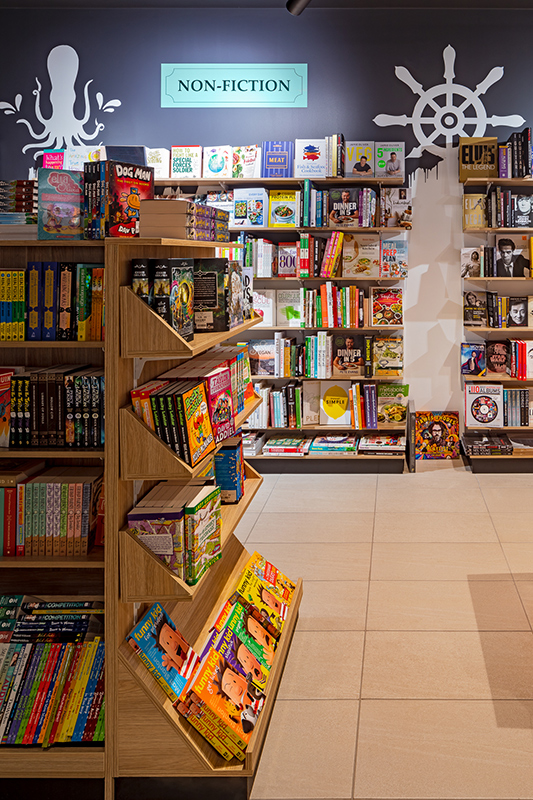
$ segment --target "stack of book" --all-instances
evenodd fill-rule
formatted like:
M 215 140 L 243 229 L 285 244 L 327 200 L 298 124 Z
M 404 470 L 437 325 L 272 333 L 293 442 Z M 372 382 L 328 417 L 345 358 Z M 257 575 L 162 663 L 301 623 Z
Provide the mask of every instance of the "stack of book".
M 229 220 L 229 213 L 220 209 L 186 200 L 182 200 L 171 198 L 162 198 L 158 200 L 142 200 L 140 207 L 140 237 L 147 237 L 185 239 L 201 241 L 229 242 L 228 224 Z
M 359 441 L 358 454 L 370 456 L 404 455 L 406 448 L 406 436 L 386 435 L 388 436 L 368 436 L 362 437 Z
M 310 455 L 319 453 L 324 454 L 342 453 L 347 454 L 354 454 L 357 452 L 358 442 L 357 438 L 353 436 L 316 436 L 313 441 L 310 448 Z
M 0 240 L 37 240 L 38 236 L 37 219 L 36 215 L 24 212 L 0 212 Z
M 505 434 L 495 435 L 497 434 L 483 432 L 465 431 L 461 437 L 461 441 L 465 455 L 472 456 L 513 455 L 513 445 L 508 436 Z
M 35 217 L 35 223 L 38 206 L 38 195 L 37 180 L 22 180 L 0 181 L 0 214 L 9 213 L 16 213 Z
M 309 452 L 313 439 L 300 437 L 270 437 L 262 448 L 262 455 L 266 456 L 301 457 L 306 456 Z
M 252 430 L 243 431 L 242 441 L 243 443 L 243 453 L 244 457 L 253 457 L 259 455 L 268 435 Z M 267 424 L 256 424 L 255 418 L 253 424 L 248 425 L 251 429 L 256 428 L 267 427 Z M 248 419 L 251 420 L 252 416 Z
M 55 744 L 102 742 L 104 738 L 104 642 L 101 635 L 103 608 L 101 603 L 95 601 L 69 600 L 45 601 L 18 595 L 4 596 L 0 597 L 0 744 L 5 745 L 39 745 L 46 748 Z
M 73 466 L 45 469 L 44 461 L 8 459 L 2 466 L 0 473 L 0 554 L 5 557 L 27 557 L 86 556 L 95 542 L 98 503 L 103 482 L 102 468 Z
M 87 366 L 58 364 L 43 368 L 4 368 L 0 370 L 0 399 L 6 410 L 5 417 L 0 420 L 0 446 L 26 449 L 30 447 L 51 449 L 60 448 L 99 449 L 103 446 L 105 438 L 105 381 L 103 369 Z
M 221 555 L 221 487 L 210 485 L 191 485 L 186 487 L 168 481 L 157 484 L 128 514 L 128 530 L 180 578 L 190 585 L 195 585 Z
M 239 433 L 239 435 L 230 439 L 226 439 L 222 446 L 215 455 L 215 470 L 216 484 L 220 487 L 221 493 L 221 502 L 224 504 L 234 504 L 239 502 L 244 494 L 245 473 L 244 470 L 244 458 L 242 437 Z

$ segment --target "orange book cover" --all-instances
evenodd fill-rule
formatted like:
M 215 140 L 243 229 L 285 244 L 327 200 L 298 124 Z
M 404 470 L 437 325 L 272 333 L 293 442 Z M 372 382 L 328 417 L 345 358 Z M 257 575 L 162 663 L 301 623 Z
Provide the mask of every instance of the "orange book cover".
M 203 458 L 213 451 L 216 446 L 208 409 L 205 383 L 201 380 L 185 391 L 179 392 L 176 396 L 179 401 L 177 404 L 180 426 L 185 427 L 189 446 L 190 465 L 194 466 Z
M 322 318 L 322 327 L 325 328 L 330 327 L 328 316 L 327 291 L 326 286 L 327 285 L 323 284 L 320 287 L 321 308 Z

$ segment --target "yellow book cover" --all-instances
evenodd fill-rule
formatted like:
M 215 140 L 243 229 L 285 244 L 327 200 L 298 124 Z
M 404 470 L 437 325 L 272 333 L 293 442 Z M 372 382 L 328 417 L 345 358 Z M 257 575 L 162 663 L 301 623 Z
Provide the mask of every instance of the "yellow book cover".
M 6 300 L 6 271 L 2 270 L 0 273 L 0 303 L 2 308 Z M 6 324 L 5 320 L 2 315 L 0 319 L 0 341 L 6 341 Z
M 13 330 L 12 317 L 13 301 L 12 286 L 13 272 L 9 270 L 6 272 L 5 295 L 7 315 L 6 330 L 6 341 L 13 341 Z
M 272 564 L 256 551 L 255 551 L 250 558 L 244 570 L 250 570 L 261 580 L 269 586 L 271 591 L 289 606 L 296 587 L 295 583 L 282 573 Z
M 70 667 L 75 650 L 75 645 L 72 643 L 68 643 L 65 651 L 63 663 L 60 670 L 54 691 L 54 694 L 50 703 L 49 710 L 43 726 L 44 735 L 41 743 L 46 747 L 48 743 L 65 684 L 67 680 Z
M 281 228 L 296 227 L 296 222 L 297 211 L 296 204 L 296 190 L 272 190 L 269 194 L 269 226 Z
M 72 712 L 69 716 L 69 720 L 66 732 L 66 738 L 68 742 L 72 737 L 87 685 L 92 667 L 96 654 L 100 637 L 96 637 L 93 641 L 89 643 L 87 655 L 79 675 L 79 679 L 76 686 L 72 704 Z
M 498 142 L 497 137 L 460 137 L 459 142 L 459 181 L 464 183 L 469 178 L 498 178 Z
M 72 648 L 72 644 L 67 644 L 64 650 L 59 668 L 58 675 L 53 687 L 52 692 L 45 715 L 39 736 L 37 742 L 39 744 L 43 744 L 52 718 L 52 713 L 55 708 L 57 708 L 58 698 L 60 691 L 61 682 L 64 676 L 66 664 L 69 663 L 69 658 Z
M 476 193 L 474 194 L 465 194 L 463 197 L 463 229 L 469 229 L 474 228 L 481 229 L 487 227 L 486 206 L 486 194 Z

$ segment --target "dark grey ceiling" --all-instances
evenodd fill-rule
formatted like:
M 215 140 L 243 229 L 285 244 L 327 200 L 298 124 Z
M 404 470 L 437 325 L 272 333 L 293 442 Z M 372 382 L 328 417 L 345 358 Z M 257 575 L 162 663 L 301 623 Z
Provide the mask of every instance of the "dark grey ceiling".
M 252 9 L 267 8 L 285 8 L 285 0 L 0 0 L 0 8 L 50 8 L 65 9 L 112 8 L 246 8 Z M 309 13 L 314 9 L 355 8 L 411 8 L 418 9 L 441 8 L 477 8 L 494 9 L 498 8 L 529 9 L 533 7 L 533 0 L 329 0 L 311 0 L 309 7 L 302 13 Z

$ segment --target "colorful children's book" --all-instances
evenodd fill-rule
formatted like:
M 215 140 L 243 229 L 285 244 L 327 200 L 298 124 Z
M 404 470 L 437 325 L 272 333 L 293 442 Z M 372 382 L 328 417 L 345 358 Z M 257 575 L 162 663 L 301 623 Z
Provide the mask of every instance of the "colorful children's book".
M 281 634 L 283 625 L 287 617 L 288 605 L 284 602 L 271 590 L 271 586 L 263 579 L 257 576 L 251 568 L 245 568 L 236 585 L 236 591 L 246 600 L 254 604 L 264 616 L 266 620 L 270 621 Z
M 255 550 L 246 565 L 245 569 L 249 570 L 268 585 L 271 591 L 285 603 L 290 605 L 296 586 L 292 581 L 256 551 Z
M 205 384 L 202 380 L 192 384 L 191 388 L 187 388 L 176 394 L 176 399 L 180 429 L 182 435 L 188 448 L 188 455 L 187 462 L 194 467 L 199 461 L 215 449 L 215 443 L 209 415 Z
M 152 200 L 154 196 L 154 171 L 152 167 L 141 166 L 128 163 L 109 161 L 106 165 L 106 175 L 108 171 L 108 191 L 106 201 L 105 224 L 105 235 L 112 237 L 128 237 L 137 236 L 139 232 L 140 204 L 141 200 Z
M 39 240 L 60 239 L 83 239 L 83 210 L 84 204 L 83 173 L 57 169 L 48 169 L 40 168 L 38 172 L 38 236 Z
M 180 633 L 160 603 L 155 602 L 127 637 L 127 641 L 164 690 L 173 701 L 177 700 L 189 679 L 199 664 L 199 657 Z
M 203 659 L 211 648 L 217 650 L 227 661 L 235 672 L 239 673 L 260 690 L 264 690 L 270 673 L 270 667 L 263 664 L 259 661 L 231 628 L 224 626 L 221 630 L 214 626 L 199 658 Z
M 2 369 L 0 372 L 0 447 L 5 448 L 9 447 L 11 419 L 11 376 L 16 372 L 11 369 Z
M 221 533 L 220 486 L 208 486 L 201 488 L 185 507 L 185 566 L 186 582 L 190 585 L 195 585 L 209 568 L 214 563 L 221 558 Z

